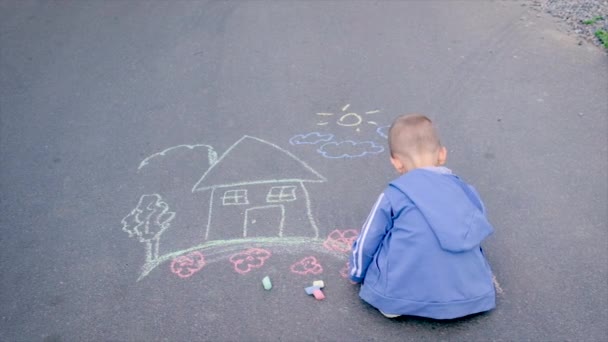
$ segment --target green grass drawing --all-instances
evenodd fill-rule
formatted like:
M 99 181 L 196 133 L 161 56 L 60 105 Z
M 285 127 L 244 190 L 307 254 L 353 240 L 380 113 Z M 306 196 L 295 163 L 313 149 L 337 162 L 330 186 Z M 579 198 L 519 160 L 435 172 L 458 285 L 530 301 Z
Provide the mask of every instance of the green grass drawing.
M 323 245 L 324 240 L 318 238 L 296 237 L 285 238 L 285 237 L 265 237 L 261 238 L 248 238 L 229 240 L 214 240 L 189 248 L 162 255 L 153 260 L 148 260 L 143 266 L 138 281 L 142 280 L 153 270 L 161 264 L 179 256 L 194 251 L 204 251 L 207 262 L 214 262 L 231 254 L 249 248 L 256 247 L 271 248 L 289 253 L 296 253 L 303 249 L 334 256 L 338 259 L 347 259 L 347 254 L 326 249 Z

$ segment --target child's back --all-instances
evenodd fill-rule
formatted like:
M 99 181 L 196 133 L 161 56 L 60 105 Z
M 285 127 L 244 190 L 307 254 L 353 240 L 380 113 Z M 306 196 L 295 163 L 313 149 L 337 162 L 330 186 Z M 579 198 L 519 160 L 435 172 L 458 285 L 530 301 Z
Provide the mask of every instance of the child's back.
M 426 166 L 409 169 L 401 176 L 392 182 L 379 197 L 358 238 L 353 247 L 351 258 L 351 279 L 362 283 L 360 297 L 384 313 L 391 315 L 411 315 L 442 319 L 450 319 L 493 309 L 495 305 L 495 294 L 490 267 L 481 251 L 480 242 L 494 231 L 486 218 L 484 207 L 476 191 L 444 167 Z

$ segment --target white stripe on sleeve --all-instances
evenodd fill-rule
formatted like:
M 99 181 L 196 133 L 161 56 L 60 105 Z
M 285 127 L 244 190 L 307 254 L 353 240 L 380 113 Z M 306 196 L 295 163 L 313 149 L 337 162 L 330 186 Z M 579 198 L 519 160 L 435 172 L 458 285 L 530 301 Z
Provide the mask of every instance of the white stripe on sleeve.
M 364 225 L 360 236 L 357 242 L 357 247 L 353 253 L 353 260 L 355 260 L 355 266 L 352 271 L 356 277 L 360 277 L 362 272 L 362 250 L 370 227 L 374 219 L 377 212 L 378 207 L 384 196 L 384 193 L 381 193 L 374 206 Z

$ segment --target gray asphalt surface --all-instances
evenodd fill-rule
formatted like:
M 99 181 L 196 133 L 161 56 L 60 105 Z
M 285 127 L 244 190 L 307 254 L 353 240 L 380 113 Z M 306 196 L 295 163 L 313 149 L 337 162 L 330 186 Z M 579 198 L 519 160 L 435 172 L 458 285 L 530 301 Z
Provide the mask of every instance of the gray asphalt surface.
M 516 2 L 454 1 L 353 2 L 197 1 L 0 1 L 0 341 L 353 341 L 454 340 L 606 341 L 608 334 L 608 117 L 608 59 L 601 49 L 567 34 L 563 24 Z M 383 146 L 386 140 L 375 131 L 398 114 L 417 111 L 435 118 L 449 152 L 449 167 L 479 189 L 497 231 L 484 246 L 499 285 L 498 308 L 490 313 L 448 322 L 409 318 L 389 320 L 357 298 L 357 288 L 339 275 L 345 255 L 326 253 L 312 245 L 272 250 L 273 254 L 263 266 L 239 275 L 227 256 L 219 255 L 186 279 L 175 275 L 170 258 L 141 278 L 146 246 L 122 231 L 121 220 L 135 208 L 143 194 L 160 194 L 176 217 L 163 235 L 160 256 L 200 244 L 208 217 L 210 193 L 190 191 L 209 166 L 208 148 L 183 148 L 163 153 L 138 170 L 143 160 L 172 146 L 206 144 L 220 156 L 245 135 L 257 137 L 293 154 L 327 180 L 323 183 L 307 183 L 311 214 L 323 239 L 335 229 L 359 229 L 378 193 L 395 176 L 385 152 L 352 158 L 327 158 L 317 151 L 321 144 L 290 144 L 291 137 L 312 132 L 333 135 L 332 141 L 368 142 L 368 146 Z M 287 166 L 272 170 L 273 159 L 240 152 L 243 176 L 275 171 L 278 178 L 302 171 Z M 315 256 L 324 269 L 321 275 L 291 273 L 290 265 L 306 256 Z M 334 113 L 333 119 L 351 110 L 366 120 L 354 126 L 343 126 L 316 113 Z M 326 301 L 315 301 L 302 290 L 318 277 L 326 281 Z M 268 274 L 274 282 L 272 291 L 263 291 L 260 280 Z M 311 226 L 307 214 L 297 214 L 303 227 Z

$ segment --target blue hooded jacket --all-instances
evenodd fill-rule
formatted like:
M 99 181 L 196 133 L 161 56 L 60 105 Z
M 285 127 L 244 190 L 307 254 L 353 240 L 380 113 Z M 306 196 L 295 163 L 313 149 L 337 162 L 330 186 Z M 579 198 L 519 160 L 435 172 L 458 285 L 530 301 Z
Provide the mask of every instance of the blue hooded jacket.
M 440 319 L 450 319 L 490 310 L 495 307 L 495 291 L 490 267 L 483 254 L 480 244 L 494 230 L 485 216 L 485 208 L 477 192 L 446 168 L 415 169 L 394 180 L 379 197 L 354 244 L 350 260 L 350 279 L 362 283 L 359 297 L 386 314 L 410 315 Z

